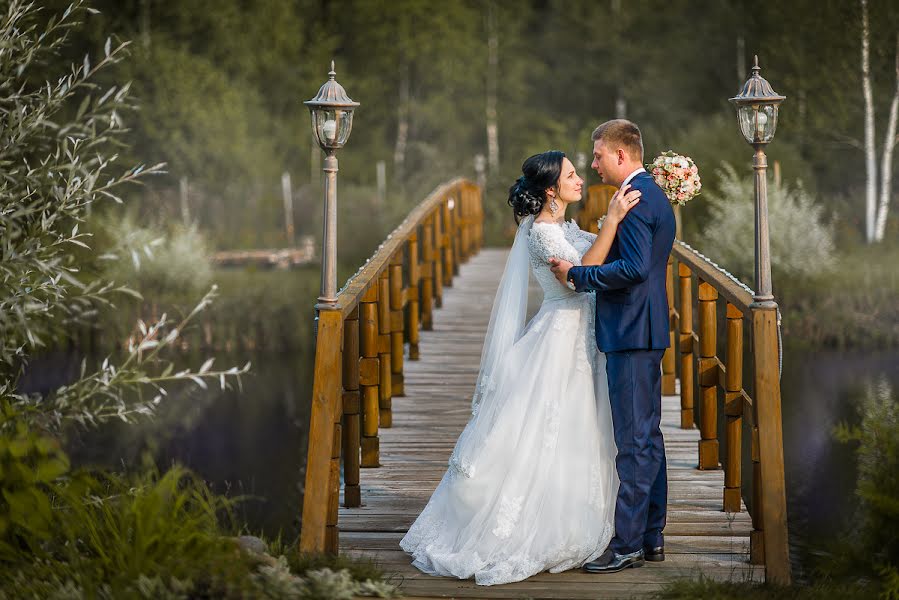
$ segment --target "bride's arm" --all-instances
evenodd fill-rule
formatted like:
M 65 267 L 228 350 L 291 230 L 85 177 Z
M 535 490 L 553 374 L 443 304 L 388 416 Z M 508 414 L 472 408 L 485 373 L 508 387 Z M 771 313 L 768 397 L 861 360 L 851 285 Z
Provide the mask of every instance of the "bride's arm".
M 629 183 L 615 193 L 611 201 L 605 218 L 596 239 L 591 247 L 584 255 L 581 260 L 582 266 L 589 266 L 602 265 L 608 254 L 617 231 L 618 226 L 630 209 L 638 203 L 641 192 L 635 189 L 631 191 Z

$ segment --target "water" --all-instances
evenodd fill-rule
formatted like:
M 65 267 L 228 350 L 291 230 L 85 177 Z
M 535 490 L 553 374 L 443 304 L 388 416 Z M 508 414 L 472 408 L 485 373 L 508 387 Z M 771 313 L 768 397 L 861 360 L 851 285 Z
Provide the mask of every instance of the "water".
M 273 355 L 241 355 L 217 354 L 216 367 L 226 367 L 252 361 L 252 372 L 243 378 L 243 390 L 221 390 L 214 384 L 206 392 L 191 383 L 173 390 L 155 418 L 136 425 L 110 423 L 98 429 L 77 433 L 68 440 L 67 449 L 75 466 L 98 466 L 127 471 L 140 465 L 147 452 L 163 470 L 175 462 L 187 466 L 208 482 L 214 491 L 244 498 L 237 506 L 236 515 L 251 533 L 263 533 L 270 537 L 281 535 L 286 542 L 299 535 L 308 433 L 312 379 L 312 359 L 308 353 Z M 27 391 L 46 390 L 76 378 L 81 359 L 73 353 L 56 353 L 36 360 L 19 387 Z M 185 364 L 199 365 L 203 357 L 184 357 Z
M 795 571 L 801 576 L 810 564 L 812 555 L 824 549 L 841 535 L 852 530 L 856 503 L 854 492 L 857 471 L 854 445 L 838 443 L 833 436 L 834 427 L 841 422 L 856 424 L 861 420 L 856 408 L 868 385 L 884 378 L 895 390 L 899 390 L 899 350 L 882 352 L 793 350 L 788 347 L 785 353 L 782 387 L 785 469 L 791 553 Z

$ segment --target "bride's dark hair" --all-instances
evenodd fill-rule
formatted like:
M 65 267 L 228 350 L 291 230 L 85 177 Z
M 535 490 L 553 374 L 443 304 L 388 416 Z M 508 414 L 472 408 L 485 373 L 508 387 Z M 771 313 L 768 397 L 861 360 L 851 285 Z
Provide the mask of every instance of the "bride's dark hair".
M 552 150 L 531 156 L 524 161 L 522 168 L 523 175 L 510 187 L 508 202 L 512 208 L 517 222 L 522 217 L 539 214 L 547 200 L 546 189 L 555 186 L 560 179 L 563 159 L 566 155 L 562 151 Z

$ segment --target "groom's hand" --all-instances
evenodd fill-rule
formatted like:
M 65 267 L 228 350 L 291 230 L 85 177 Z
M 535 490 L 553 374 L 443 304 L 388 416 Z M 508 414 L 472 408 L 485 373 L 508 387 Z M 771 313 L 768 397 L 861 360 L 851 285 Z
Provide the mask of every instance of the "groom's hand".
M 549 261 L 551 270 L 562 285 L 567 285 L 567 278 L 568 272 L 573 265 L 571 262 L 553 257 Z

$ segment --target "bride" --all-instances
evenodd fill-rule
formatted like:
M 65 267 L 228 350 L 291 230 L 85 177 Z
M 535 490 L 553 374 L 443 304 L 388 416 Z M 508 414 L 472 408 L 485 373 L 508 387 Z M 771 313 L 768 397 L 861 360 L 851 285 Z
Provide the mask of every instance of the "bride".
M 614 534 L 614 514 L 618 480 L 615 467 L 616 450 L 610 410 L 604 355 L 598 352 L 594 335 L 595 294 L 578 294 L 559 283 L 547 264 L 551 257 L 563 258 L 577 265 L 603 264 L 620 221 L 638 201 L 640 192 L 623 187 L 614 197 L 599 235 L 581 231 L 575 223 L 563 220 L 567 205 L 581 200 L 583 181 L 562 151 L 549 151 L 527 158 L 522 167 L 523 175 L 510 189 L 509 202 L 517 219 L 522 217 L 494 302 L 472 404 L 472 416 L 458 440 L 440 484 L 399 545 L 414 558 L 413 566 L 428 574 L 475 579 L 477 584 L 490 585 L 519 581 L 543 571 L 562 572 L 600 556 Z M 542 288 L 545 297 L 537 314 L 525 325 L 529 267 Z

